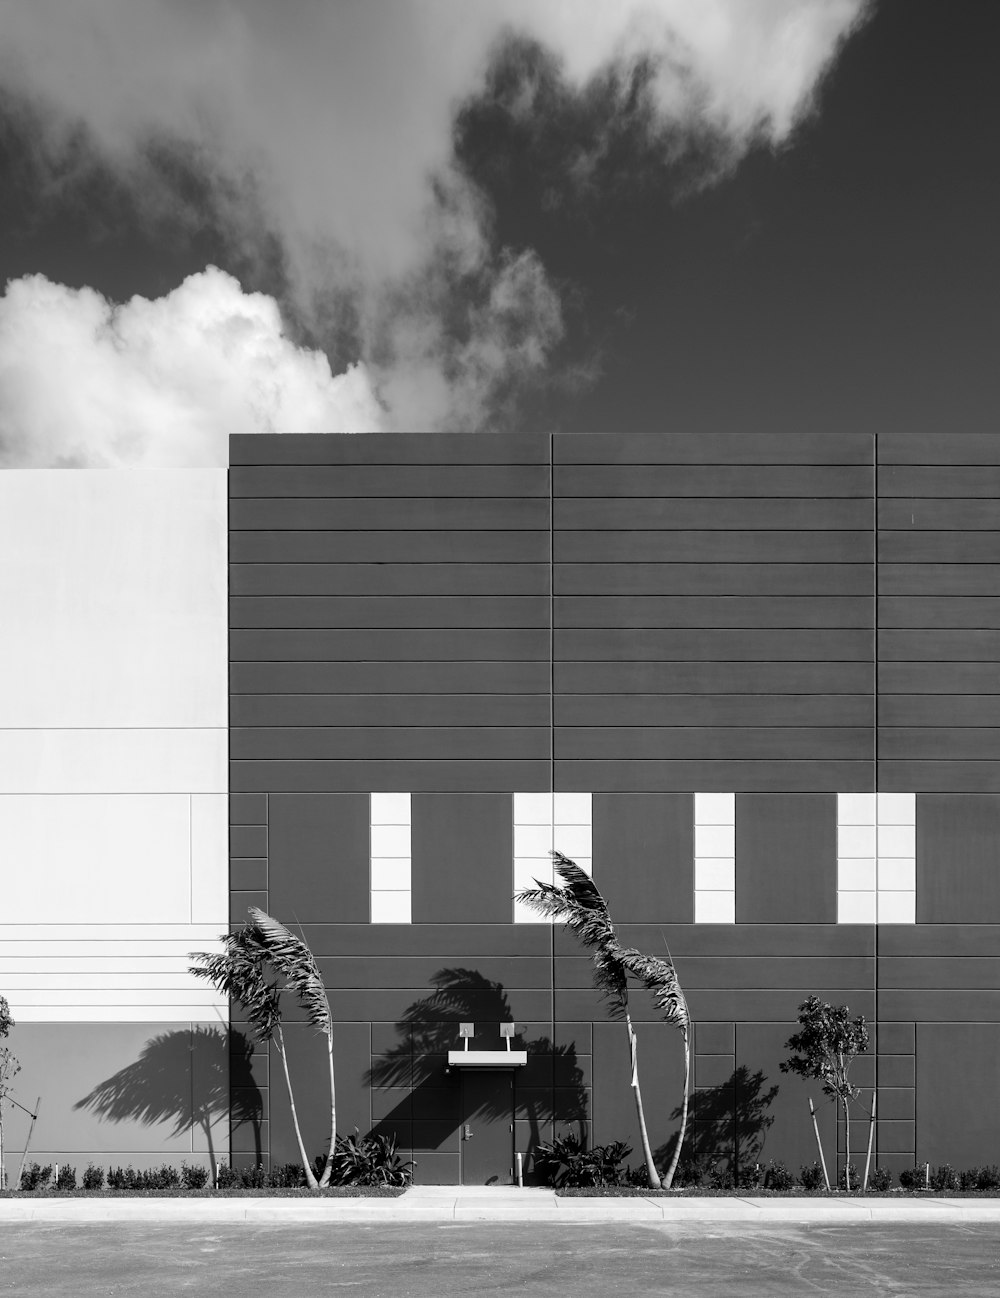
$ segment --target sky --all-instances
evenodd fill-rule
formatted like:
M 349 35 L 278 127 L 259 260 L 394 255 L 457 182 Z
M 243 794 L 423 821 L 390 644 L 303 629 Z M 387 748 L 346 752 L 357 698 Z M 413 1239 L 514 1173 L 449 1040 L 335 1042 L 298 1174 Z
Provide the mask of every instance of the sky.
M 1000 5 L 992 0 L 282 0 L 0 0 L 0 467 L 225 465 L 230 432 L 505 431 L 996 432 L 1000 190 L 1000 80 L 995 71 Z

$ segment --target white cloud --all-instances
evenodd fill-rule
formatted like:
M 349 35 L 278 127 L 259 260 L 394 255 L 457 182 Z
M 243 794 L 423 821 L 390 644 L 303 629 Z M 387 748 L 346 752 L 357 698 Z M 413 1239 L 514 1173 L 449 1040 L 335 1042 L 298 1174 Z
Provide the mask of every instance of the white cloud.
M 384 419 L 362 364 L 334 377 L 325 354 L 296 347 L 284 334 L 276 302 L 262 294 L 244 294 L 236 280 L 216 268 L 191 276 L 167 296 L 151 301 L 138 296 L 117 307 L 90 289 L 73 290 L 35 274 L 11 282 L 0 302 L 0 466 L 174 467 L 227 465 L 229 432 L 377 432 Z

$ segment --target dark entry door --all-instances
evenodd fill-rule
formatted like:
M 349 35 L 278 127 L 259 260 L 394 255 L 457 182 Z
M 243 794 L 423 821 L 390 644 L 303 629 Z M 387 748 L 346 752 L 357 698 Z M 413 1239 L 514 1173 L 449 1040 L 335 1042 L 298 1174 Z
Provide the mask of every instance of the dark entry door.
M 463 1071 L 462 1085 L 463 1107 L 461 1174 L 463 1185 L 508 1184 L 512 1183 L 513 1149 L 513 1080 L 511 1071 L 481 1072 Z

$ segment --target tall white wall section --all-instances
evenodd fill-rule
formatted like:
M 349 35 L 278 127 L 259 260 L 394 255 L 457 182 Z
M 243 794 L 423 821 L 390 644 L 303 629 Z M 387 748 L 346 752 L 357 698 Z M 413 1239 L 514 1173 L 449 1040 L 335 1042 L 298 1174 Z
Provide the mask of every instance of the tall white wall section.
M 227 812 L 227 499 L 225 470 L 109 471 L 10 471 L 0 474 L 0 984 L 17 1022 L 118 1020 L 127 1022 L 226 1021 L 227 1005 L 187 973 L 189 951 L 212 947 L 228 921 Z

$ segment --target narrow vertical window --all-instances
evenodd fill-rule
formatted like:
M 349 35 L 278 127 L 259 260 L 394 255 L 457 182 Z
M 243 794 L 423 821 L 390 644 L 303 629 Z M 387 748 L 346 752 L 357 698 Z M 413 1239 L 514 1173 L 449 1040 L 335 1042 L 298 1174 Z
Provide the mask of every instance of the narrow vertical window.
M 694 793 L 695 893 L 695 923 L 735 923 L 735 793 Z
M 371 793 L 370 798 L 370 859 L 371 923 L 411 923 L 411 814 L 409 793 Z

